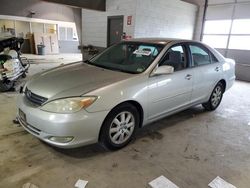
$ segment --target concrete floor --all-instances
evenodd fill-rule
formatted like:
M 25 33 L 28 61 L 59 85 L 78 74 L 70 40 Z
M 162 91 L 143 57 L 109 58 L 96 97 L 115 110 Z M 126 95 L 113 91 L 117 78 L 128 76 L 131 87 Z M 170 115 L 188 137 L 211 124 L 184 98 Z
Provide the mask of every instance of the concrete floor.
M 217 175 L 239 188 L 249 188 L 250 180 L 250 83 L 237 81 L 231 90 L 226 93 L 220 107 L 214 112 L 205 112 L 202 107 L 198 106 L 164 119 L 146 127 L 138 132 L 137 139 L 124 149 L 114 152 L 104 151 L 100 146 L 96 145 L 70 150 L 57 149 L 45 144 L 12 123 L 16 112 L 15 105 L 16 93 L 10 93 L 0 94 L 0 187 L 17 188 L 28 182 L 32 183 L 41 188 L 73 187 L 79 178 L 89 181 L 87 188 L 135 188 L 148 187 L 149 182 L 162 174 L 181 188 L 205 188 Z M 29 76 L 40 70 L 52 67 L 61 63 L 55 63 L 33 64 Z

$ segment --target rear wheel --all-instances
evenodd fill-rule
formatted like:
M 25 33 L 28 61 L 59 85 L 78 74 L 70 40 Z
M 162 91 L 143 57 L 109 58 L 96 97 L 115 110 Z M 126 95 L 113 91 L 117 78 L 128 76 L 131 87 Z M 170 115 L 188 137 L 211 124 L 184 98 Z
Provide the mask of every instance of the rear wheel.
M 9 80 L 5 81 L 0 81 L 0 92 L 4 92 L 8 91 L 14 87 L 14 82 L 12 81 L 7 81 Z
M 120 105 L 111 111 L 110 113 L 105 120 L 101 130 L 100 141 L 105 148 L 112 150 L 116 150 L 126 146 L 132 139 L 138 127 L 139 123 L 139 115 L 138 111 L 135 106 L 128 104 L 130 103 L 125 103 L 121 105 Z
M 206 110 L 211 111 L 215 110 L 220 104 L 223 97 L 224 90 L 224 86 L 220 81 L 215 87 L 212 93 L 208 102 L 202 104 L 202 105 Z

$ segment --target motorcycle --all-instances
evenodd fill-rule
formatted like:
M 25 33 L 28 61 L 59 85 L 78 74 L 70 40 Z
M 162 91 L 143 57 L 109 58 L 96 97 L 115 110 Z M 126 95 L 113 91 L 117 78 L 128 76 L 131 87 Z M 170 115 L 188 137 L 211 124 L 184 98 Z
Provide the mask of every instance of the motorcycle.
M 29 67 L 30 67 L 30 64 L 27 58 L 21 57 L 21 49 L 23 42 L 24 44 L 24 39 L 22 38 L 11 37 L 11 38 L 0 39 L 0 92 L 3 92 L 8 91 L 13 89 L 15 85 L 15 83 L 20 77 L 25 78 Z

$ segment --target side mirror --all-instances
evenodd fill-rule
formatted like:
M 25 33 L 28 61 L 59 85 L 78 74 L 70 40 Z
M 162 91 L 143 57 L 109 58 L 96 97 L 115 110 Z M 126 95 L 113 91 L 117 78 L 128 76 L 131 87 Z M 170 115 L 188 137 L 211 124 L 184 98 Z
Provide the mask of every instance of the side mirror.
M 174 67 L 166 65 L 165 65 L 158 67 L 153 73 L 153 75 L 161 75 L 172 74 L 174 71 Z

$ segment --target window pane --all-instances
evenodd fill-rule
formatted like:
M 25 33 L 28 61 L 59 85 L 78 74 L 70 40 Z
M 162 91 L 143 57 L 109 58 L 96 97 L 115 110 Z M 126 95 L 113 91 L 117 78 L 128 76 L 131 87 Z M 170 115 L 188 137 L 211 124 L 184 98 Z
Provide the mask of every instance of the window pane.
M 73 28 L 69 27 L 67 29 L 67 40 L 72 41 L 73 39 Z
M 234 20 L 233 23 L 232 30 L 232 34 L 250 34 L 250 19 L 237 19 L 239 20 Z
M 0 36 L 5 37 L 10 36 L 14 36 L 15 34 L 14 21 L 8 20 L 0 20 Z
M 174 71 L 178 71 L 187 68 L 186 54 L 185 56 L 185 54 L 182 46 L 175 46 L 171 48 L 170 48 L 163 59 L 160 64 L 160 66 L 164 65 L 168 65 L 174 67 Z
M 250 50 L 250 36 L 231 36 L 229 44 L 229 49 L 247 50 Z
M 197 66 L 209 64 L 211 63 L 210 60 L 209 53 L 201 48 L 197 46 L 191 45 L 190 44 L 190 48 L 193 59 L 194 66 Z
M 29 32 L 30 34 L 30 23 L 28 22 L 20 21 L 16 21 L 16 31 L 17 37 L 27 38 L 26 37 L 26 36 Z
M 35 33 L 44 33 L 44 24 L 42 23 L 31 22 L 32 32 Z
M 204 30 L 204 34 L 229 34 L 230 30 L 231 22 L 231 20 L 215 20 L 213 21 L 206 21 L 205 24 Z
M 66 27 L 59 27 L 59 40 L 66 40 L 67 39 L 66 32 Z
M 45 32 L 49 34 L 56 34 L 57 33 L 56 26 L 55 24 L 45 24 Z
M 227 46 L 228 36 L 226 35 L 227 36 L 215 35 L 204 35 L 203 38 L 203 42 L 210 46 L 214 48 L 226 48 Z

